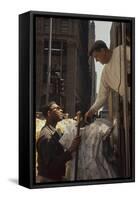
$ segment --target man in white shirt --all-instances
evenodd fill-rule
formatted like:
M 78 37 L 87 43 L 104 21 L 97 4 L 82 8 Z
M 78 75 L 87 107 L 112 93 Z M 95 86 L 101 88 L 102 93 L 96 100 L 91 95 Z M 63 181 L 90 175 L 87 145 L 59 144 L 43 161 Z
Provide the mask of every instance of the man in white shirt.
M 97 62 L 99 62 L 104 65 L 104 66 L 101 77 L 99 92 L 98 94 L 95 102 L 85 114 L 85 122 L 87 122 L 88 118 L 91 118 L 104 104 L 106 100 L 109 95 L 110 89 L 112 89 L 117 92 L 122 96 L 124 96 L 125 91 L 124 70 L 124 62 L 123 55 L 124 50 L 122 45 L 121 47 L 121 45 L 112 50 L 108 48 L 105 42 L 101 40 L 97 40 L 92 47 L 90 52 L 90 56 L 93 56 Z M 128 63 L 130 60 L 130 49 L 127 45 L 126 50 L 126 59 Z

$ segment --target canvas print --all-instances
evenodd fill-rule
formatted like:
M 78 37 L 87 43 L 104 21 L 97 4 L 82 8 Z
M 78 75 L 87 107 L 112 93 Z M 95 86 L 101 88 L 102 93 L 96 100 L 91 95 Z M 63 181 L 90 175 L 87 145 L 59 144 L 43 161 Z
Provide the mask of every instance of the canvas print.
M 112 20 L 113 19 L 105 20 L 74 18 L 64 16 L 60 17 L 50 16 L 35 16 L 35 101 L 35 112 L 36 116 L 35 131 L 35 184 L 73 183 L 78 182 L 108 180 L 116 180 L 130 178 L 132 175 L 132 139 L 133 135 L 132 126 L 132 24 L 130 21 Z

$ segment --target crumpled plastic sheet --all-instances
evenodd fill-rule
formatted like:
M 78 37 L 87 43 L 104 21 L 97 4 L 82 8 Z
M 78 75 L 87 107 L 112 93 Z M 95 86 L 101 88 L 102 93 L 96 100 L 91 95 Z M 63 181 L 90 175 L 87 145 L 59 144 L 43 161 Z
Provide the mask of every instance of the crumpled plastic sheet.
M 105 157 L 109 155 L 103 155 L 103 140 L 110 134 L 111 134 L 112 127 L 112 123 L 110 121 L 103 119 L 97 119 L 92 123 L 82 128 L 80 128 L 81 142 L 80 146 L 79 147 L 79 151 L 77 175 L 77 180 L 94 180 L 99 179 L 116 178 L 116 175 L 112 167 Z M 68 124 L 66 120 L 66 126 L 64 126 L 64 134 L 61 138 L 59 142 L 63 145 L 65 149 L 68 149 L 70 146 L 74 137 L 76 136 L 77 130 L 77 125 L 76 121 L 72 120 Z M 71 161 L 67 162 L 66 173 L 66 178 L 69 180 L 74 180 L 75 166 L 75 159 L 76 153 L 73 153 L 73 158 Z M 64 119 L 60 124 L 64 123 L 65 125 Z

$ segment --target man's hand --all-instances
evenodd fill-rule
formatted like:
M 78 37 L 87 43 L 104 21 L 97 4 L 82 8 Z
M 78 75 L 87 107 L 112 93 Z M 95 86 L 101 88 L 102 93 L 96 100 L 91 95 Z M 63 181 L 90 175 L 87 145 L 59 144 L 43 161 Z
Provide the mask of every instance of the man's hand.
M 95 113 L 95 111 L 91 110 L 89 112 L 88 110 L 85 114 L 84 119 L 85 123 L 89 123 L 89 119 L 91 119 Z
M 69 149 L 68 149 L 71 153 L 77 150 L 77 149 L 80 144 L 81 140 L 81 136 L 76 136 L 72 142 L 72 143 Z

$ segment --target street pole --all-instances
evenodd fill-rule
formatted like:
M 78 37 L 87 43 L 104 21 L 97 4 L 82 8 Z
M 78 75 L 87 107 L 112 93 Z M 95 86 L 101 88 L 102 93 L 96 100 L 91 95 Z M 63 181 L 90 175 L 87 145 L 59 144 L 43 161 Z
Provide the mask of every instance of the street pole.
M 51 73 L 51 55 L 52 41 L 52 18 L 50 18 L 50 24 L 49 28 L 50 26 L 49 31 L 49 41 L 48 56 L 48 65 L 47 74 L 47 78 L 46 93 L 46 104 L 48 104 L 49 100 L 50 85 Z

